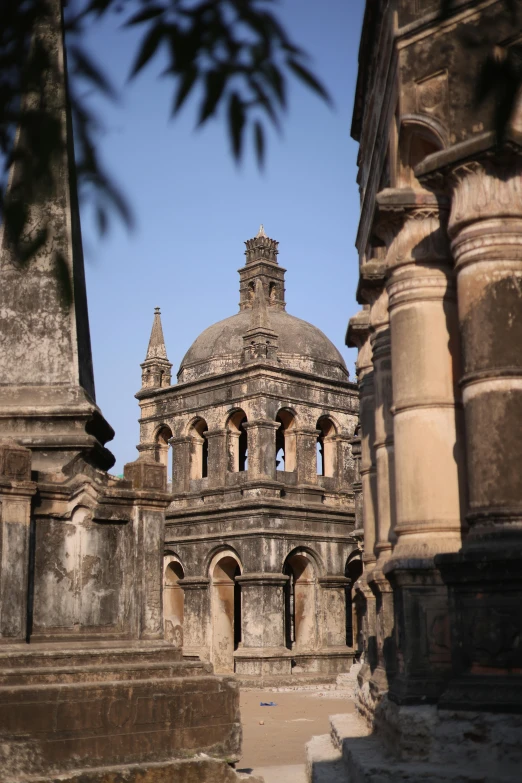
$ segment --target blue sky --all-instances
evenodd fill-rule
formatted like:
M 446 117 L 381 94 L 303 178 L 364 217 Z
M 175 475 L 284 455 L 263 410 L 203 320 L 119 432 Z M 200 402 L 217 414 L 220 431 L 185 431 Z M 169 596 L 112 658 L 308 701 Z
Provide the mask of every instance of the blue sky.
M 95 100 L 106 126 L 99 144 L 103 160 L 130 200 L 138 222 L 132 234 L 116 224 L 107 237 L 99 239 L 88 209 L 83 207 L 82 220 L 97 401 L 117 435 L 109 445 L 118 460 L 113 472 L 122 473 L 124 463 L 137 458 L 139 408 L 134 396 L 141 384 L 140 363 L 144 360 L 155 306 L 160 306 L 167 349 L 175 377 L 181 359 L 197 335 L 209 325 L 238 311 L 238 268 L 244 264 L 244 241 L 255 235 L 261 222 L 269 236 L 279 241 L 279 263 L 286 268 L 287 311 L 320 327 L 341 351 L 354 378 L 354 353 L 343 346 L 348 318 L 356 311 L 357 255 L 354 245 L 359 213 L 359 199 L 356 178 L 357 144 L 349 137 L 357 68 L 357 58 L 364 0 L 282 0 L 278 12 L 292 38 L 311 53 L 313 67 L 334 97 L 333 111 L 293 79 L 289 84 L 289 107 L 282 136 L 269 136 L 265 171 L 258 171 L 251 148 L 239 168 L 232 159 L 224 123 L 219 119 L 194 132 L 196 104 L 188 105 L 179 119 L 169 121 L 172 83 L 156 76 L 158 69 L 152 66 L 127 88 L 118 106 Z M 135 50 L 135 33 L 118 30 L 116 19 L 110 19 L 93 33 L 88 44 L 118 85 L 124 85 Z

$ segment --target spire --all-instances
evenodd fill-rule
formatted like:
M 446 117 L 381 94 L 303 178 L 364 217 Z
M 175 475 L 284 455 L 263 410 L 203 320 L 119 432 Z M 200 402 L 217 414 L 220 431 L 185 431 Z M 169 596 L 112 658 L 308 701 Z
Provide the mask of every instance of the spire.
M 256 238 L 267 238 L 267 236 L 265 232 L 263 224 L 260 224 L 260 227 L 258 232 L 256 236 Z
M 39 63 L 37 86 L 32 84 L 21 100 L 22 124 L 16 140 L 16 155 L 6 195 L 6 204 L 15 206 L 22 198 L 27 211 L 26 229 L 21 241 L 29 244 L 40 234 L 41 240 L 27 261 L 18 246 L 11 242 L 4 225 L 0 232 L 0 332 L 2 336 L 0 351 L 0 438 L 8 430 L 9 436 L 32 450 L 33 470 L 57 470 L 77 454 L 90 454 L 96 465 L 106 469 L 114 463 L 114 458 L 102 445 L 115 435 L 96 405 L 74 156 L 71 115 L 68 94 L 61 0 L 48 0 L 46 13 L 35 28 L 29 55 L 29 70 L 33 59 Z M 42 136 L 41 141 L 49 147 L 35 149 L 31 134 L 23 129 L 37 117 L 45 119 L 48 126 L 59 128 L 59 140 Z M 28 162 L 45 156 L 49 163 L 49 172 L 44 183 L 27 170 Z M 25 187 L 21 196 L 21 181 Z
M 154 313 L 154 318 L 146 358 L 146 360 L 157 358 L 168 360 L 162 328 L 160 307 L 156 307 Z
M 160 307 L 155 307 L 153 323 L 146 356 L 145 361 L 141 364 L 142 372 L 142 388 L 163 388 L 171 385 L 171 372 L 172 364 L 168 361 L 161 320 Z

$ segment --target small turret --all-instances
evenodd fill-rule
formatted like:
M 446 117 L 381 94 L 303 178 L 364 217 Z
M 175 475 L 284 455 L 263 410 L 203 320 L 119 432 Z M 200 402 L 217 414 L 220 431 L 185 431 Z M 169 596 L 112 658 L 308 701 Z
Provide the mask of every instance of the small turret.
M 153 324 L 145 361 L 141 364 L 142 372 L 142 388 L 163 388 L 171 385 L 171 372 L 172 364 L 168 360 L 162 328 L 160 308 L 156 306 L 155 310 Z
M 285 288 L 284 283 L 285 269 L 279 266 L 277 260 L 279 242 L 270 238 L 266 235 L 263 225 L 261 225 L 257 235 L 245 242 L 246 248 L 245 252 L 246 260 L 245 266 L 239 270 L 240 278 L 240 310 L 252 309 L 253 305 L 257 281 L 261 281 L 266 292 L 267 307 L 285 311 Z

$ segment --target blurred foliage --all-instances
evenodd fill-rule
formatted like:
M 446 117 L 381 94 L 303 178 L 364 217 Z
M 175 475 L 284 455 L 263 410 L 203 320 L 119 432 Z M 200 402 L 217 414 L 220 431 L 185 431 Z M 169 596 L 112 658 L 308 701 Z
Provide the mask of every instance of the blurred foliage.
M 202 95 L 196 125 L 202 125 L 223 112 L 235 161 L 241 160 L 247 137 L 251 140 L 259 166 L 264 164 L 267 128 L 269 123 L 279 129 L 287 104 L 288 77 L 295 77 L 328 103 L 329 94 L 310 69 L 307 54 L 292 41 L 272 10 L 276 0 L 77 0 L 68 11 L 65 26 L 70 87 L 69 97 L 75 136 L 76 177 L 80 196 L 92 202 L 100 234 L 106 233 L 111 216 L 117 215 L 130 227 L 134 219 L 128 203 L 103 166 L 96 148 L 102 124 L 90 108 L 84 90 L 85 85 L 113 101 L 118 97 L 102 66 L 93 60 L 83 43 L 88 28 L 109 13 L 117 14 L 123 28 L 138 28 L 142 35 L 128 79 L 132 80 L 148 65 L 161 63 L 161 75 L 172 80 L 172 116 L 178 115 L 191 94 Z M 42 90 L 42 72 L 52 77 L 53 60 L 38 33 L 55 20 L 62 0 L 16 0 L 0 3 L 0 153 L 5 161 L 0 192 L 7 194 L 0 204 L 9 241 L 17 247 L 19 261 L 24 264 L 47 239 L 47 226 L 28 229 L 28 204 L 53 189 L 56 157 L 63 152 L 62 129 L 46 90 Z M 7 192 L 6 187 L 10 170 L 15 172 Z M 22 143 L 13 143 L 17 132 Z

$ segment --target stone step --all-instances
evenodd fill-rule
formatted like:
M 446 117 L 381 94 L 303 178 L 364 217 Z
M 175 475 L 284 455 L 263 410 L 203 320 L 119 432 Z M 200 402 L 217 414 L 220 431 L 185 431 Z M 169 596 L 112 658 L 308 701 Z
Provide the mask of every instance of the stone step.
M 22 645 L 11 645 L 6 649 L 0 648 L 0 670 L 27 669 L 68 669 L 89 666 L 101 666 L 168 663 L 166 664 L 182 663 L 182 655 L 180 650 L 167 643 L 142 643 L 122 642 L 116 643 L 91 642 L 62 644 L 53 643 Z M 188 661 L 186 665 L 194 665 Z
M 330 734 L 313 736 L 306 746 L 306 763 L 307 783 L 346 783 L 345 773 L 342 755 L 339 751 L 332 743 Z
M 331 745 L 342 758 L 342 777 L 331 779 L 340 783 L 364 782 L 395 783 L 463 783 L 520 783 L 520 772 L 505 774 L 495 762 L 489 765 L 470 763 L 464 759 L 463 763 L 443 763 L 412 760 L 408 761 L 396 759 L 387 752 L 379 735 L 369 730 L 365 722 L 356 713 L 330 716 L 331 732 L 329 736 Z M 322 779 L 309 778 L 314 783 L 323 783 Z
M 337 674 L 320 674 L 316 673 L 310 674 L 303 673 L 292 675 L 272 675 L 264 676 L 242 675 L 233 675 L 235 680 L 237 681 L 242 689 L 255 689 L 266 688 L 275 689 L 282 688 L 292 690 L 299 690 L 308 687 L 313 687 L 322 686 L 326 689 L 336 689 Z
M 97 665 L 35 668 L 24 667 L 9 669 L 0 669 L 0 687 L 4 686 L 8 687 L 19 685 L 61 684 L 86 682 L 90 683 L 112 681 L 133 681 L 145 679 L 185 678 L 208 674 L 212 671 L 211 666 L 207 664 L 190 662 L 156 663 L 145 663 L 105 664 L 101 663 Z

